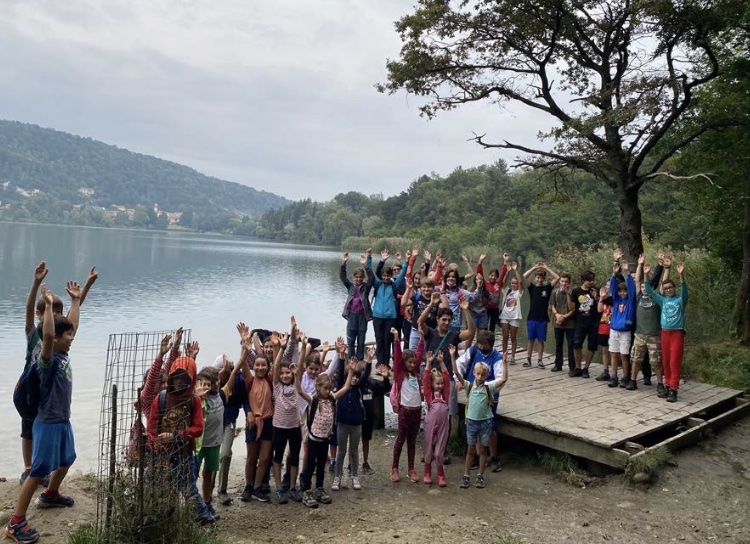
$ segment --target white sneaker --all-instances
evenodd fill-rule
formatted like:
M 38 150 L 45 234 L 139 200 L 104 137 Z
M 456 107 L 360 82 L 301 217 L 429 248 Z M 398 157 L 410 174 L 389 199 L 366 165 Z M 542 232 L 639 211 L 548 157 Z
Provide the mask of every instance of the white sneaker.
M 351 479 L 352 488 L 355 490 L 361 490 L 362 488 L 359 478 L 356 476 L 352 476 Z
M 334 477 L 333 482 L 331 486 L 331 491 L 336 491 L 340 490 L 341 482 L 341 477 L 338 476 Z

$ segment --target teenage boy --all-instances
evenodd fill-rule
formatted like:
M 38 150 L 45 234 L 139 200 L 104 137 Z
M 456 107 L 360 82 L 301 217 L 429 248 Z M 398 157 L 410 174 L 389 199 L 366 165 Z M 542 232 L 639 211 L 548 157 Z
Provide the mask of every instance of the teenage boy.
M 40 351 L 34 362 L 40 383 L 40 401 L 37 416 L 33 423 L 33 445 L 31 466 L 29 474 L 20 489 L 15 510 L 5 530 L 6 537 L 17 542 L 26 543 L 36 542 L 40 536 L 39 532 L 27 524 L 26 515 L 33 493 L 45 475 L 51 474 L 49 485 L 36 501 L 40 508 L 73 506 L 75 500 L 59 493 L 59 488 L 70 467 L 76 458 L 72 428 L 70 422 L 70 409 L 72 397 L 72 373 L 68 354 L 77 329 L 70 318 L 53 314 L 54 295 L 42 284 L 41 289 L 44 308 L 41 336 L 42 344 Z M 75 282 L 68 282 L 68 291 L 71 297 L 71 311 L 77 312 L 80 305 L 81 289 Z
M 575 307 L 575 313 L 576 321 L 573 341 L 575 368 L 569 372 L 569 377 L 580 377 L 589 378 L 589 367 L 597 348 L 598 339 L 597 332 L 599 319 L 597 309 L 598 291 L 594 286 L 595 275 L 592 271 L 584 270 L 581 274 L 581 286 L 573 289 L 569 296 Z M 584 367 L 582 350 L 584 343 L 588 337 L 588 350 L 585 361 Z
M 550 310 L 554 319 L 555 348 L 555 358 L 554 365 L 551 371 L 556 372 L 562 371 L 563 359 L 563 345 L 567 341 L 567 349 L 569 372 L 575 371 L 575 362 L 573 346 L 573 339 L 575 327 L 575 306 L 570 298 L 571 286 L 571 276 L 567 273 L 562 273 L 559 278 L 559 287 L 553 290 L 550 301 Z
M 552 292 L 559 279 L 559 275 L 550 269 L 545 262 L 540 261 L 524 273 L 523 279 L 526 284 L 530 299 L 529 312 L 527 318 L 527 336 L 528 340 L 527 355 L 527 360 L 524 366 L 531 367 L 535 341 L 539 344 L 538 352 L 537 367 L 543 369 L 544 344 L 546 340 L 549 317 L 549 308 Z M 547 272 L 552 278 L 551 283 L 545 283 Z M 533 284 L 529 279 L 533 271 L 535 277 Z
M 653 368 L 657 378 L 657 385 L 656 392 L 658 397 L 663 398 L 667 396 L 663 381 L 663 372 L 661 360 L 661 330 L 660 319 L 661 309 L 646 292 L 644 282 L 649 281 L 653 289 L 658 288 L 662 272 L 662 267 L 658 266 L 653 278 L 644 277 L 650 272 L 650 267 L 645 261 L 645 256 L 640 254 L 635 279 L 638 295 L 636 299 L 636 316 L 635 333 L 631 355 L 631 381 L 635 381 L 639 371 L 647 356 Z M 644 371 L 644 386 L 650 377 L 650 372 Z

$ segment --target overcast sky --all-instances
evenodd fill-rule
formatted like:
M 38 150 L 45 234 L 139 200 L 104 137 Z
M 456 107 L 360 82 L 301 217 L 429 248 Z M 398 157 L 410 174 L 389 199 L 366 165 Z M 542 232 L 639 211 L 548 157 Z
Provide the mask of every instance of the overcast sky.
M 503 158 L 510 163 L 515 155 L 483 150 L 468 140 L 474 130 L 530 145 L 546 119 L 523 111 L 502 111 L 490 105 L 467 106 L 429 121 L 418 115 L 418 99 L 402 94 L 391 96 L 377 93 L 373 84 L 385 81 L 385 59 L 397 57 L 401 44 L 392 23 L 411 10 L 411 1 L 395 0 L 0 0 L 0 118 L 32 123 L 104 141 L 128 149 L 189 165 L 204 173 L 266 190 L 293 199 L 312 198 L 323 202 L 342 192 L 397 194 L 423 173 L 449 174 L 457 166 L 470 167 Z

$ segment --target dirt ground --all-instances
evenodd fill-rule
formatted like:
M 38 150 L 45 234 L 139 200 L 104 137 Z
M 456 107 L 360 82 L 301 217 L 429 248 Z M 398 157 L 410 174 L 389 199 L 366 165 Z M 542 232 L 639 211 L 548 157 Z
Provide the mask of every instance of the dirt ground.
M 376 474 L 362 477 L 364 490 L 354 492 L 350 487 L 332 493 L 333 504 L 312 510 L 294 502 L 284 505 L 241 502 L 237 497 L 230 507 L 219 506 L 219 534 L 230 544 L 309 542 L 345 543 L 431 543 L 452 542 L 500 543 L 507 536 L 509 541 L 541 544 L 613 542 L 620 543 L 678 542 L 707 542 L 750 543 L 750 525 L 747 520 L 750 497 L 750 419 L 744 419 L 706 441 L 675 456 L 673 464 L 662 468 L 657 481 L 645 489 L 629 484 L 621 474 L 605 476 L 583 489 L 566 484 L 539 466 L 535 452 L 514 447 L 503 455 L 503 471 L 497 474 L 487 473 L 487 488 L 459 490 L 458 483 L 462 471 L 457 458 L 446 468 L 450 486 L 444 489 L 406 482 L 391 483 L 388 478 L 394 432 L 378 431 L 373 441 L 371 461 Z M 78 524 L 95 521 L 96 503 L 90 480 L 77 473 L 65 485 L 65 492 L 75 496 L 76 505 L 73 509 L 41 511 L 32 506 L 29 519 L 42 533 L 42 542 L 61 543 Z M 18 488 L 17 478 L 6 475 L 10 481 L 0 483 L 1 522 L 7 523 Z M 237 496 L 242 488 L 243 458 L 236 456 L 230 486 Z M 417 470 L 422 470 L 417 449 Z M 326 488 L 332 479 L 327 474 Z

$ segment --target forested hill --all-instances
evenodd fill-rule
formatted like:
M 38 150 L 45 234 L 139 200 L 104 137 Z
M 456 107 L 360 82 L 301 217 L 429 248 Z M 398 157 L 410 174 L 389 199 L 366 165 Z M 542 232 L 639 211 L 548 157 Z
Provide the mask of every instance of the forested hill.
M 268 210 L 281 207 L 289 203 L 287 199 L 265 191 L 259 191 L 241 184 L 222 180 L 204 175 L 188 167 L 154 157 L 136 153 L 97 141 L 34 125 L 11 121 L 0 121 L 0 199 L 2 203 L 23 202 L 26 195 L 45 194 L 59 202 L 108 208 L 113 205 L 133 208 L 139 204 L 152 208 L 156 204 L 163 211 L 257 216 Z

